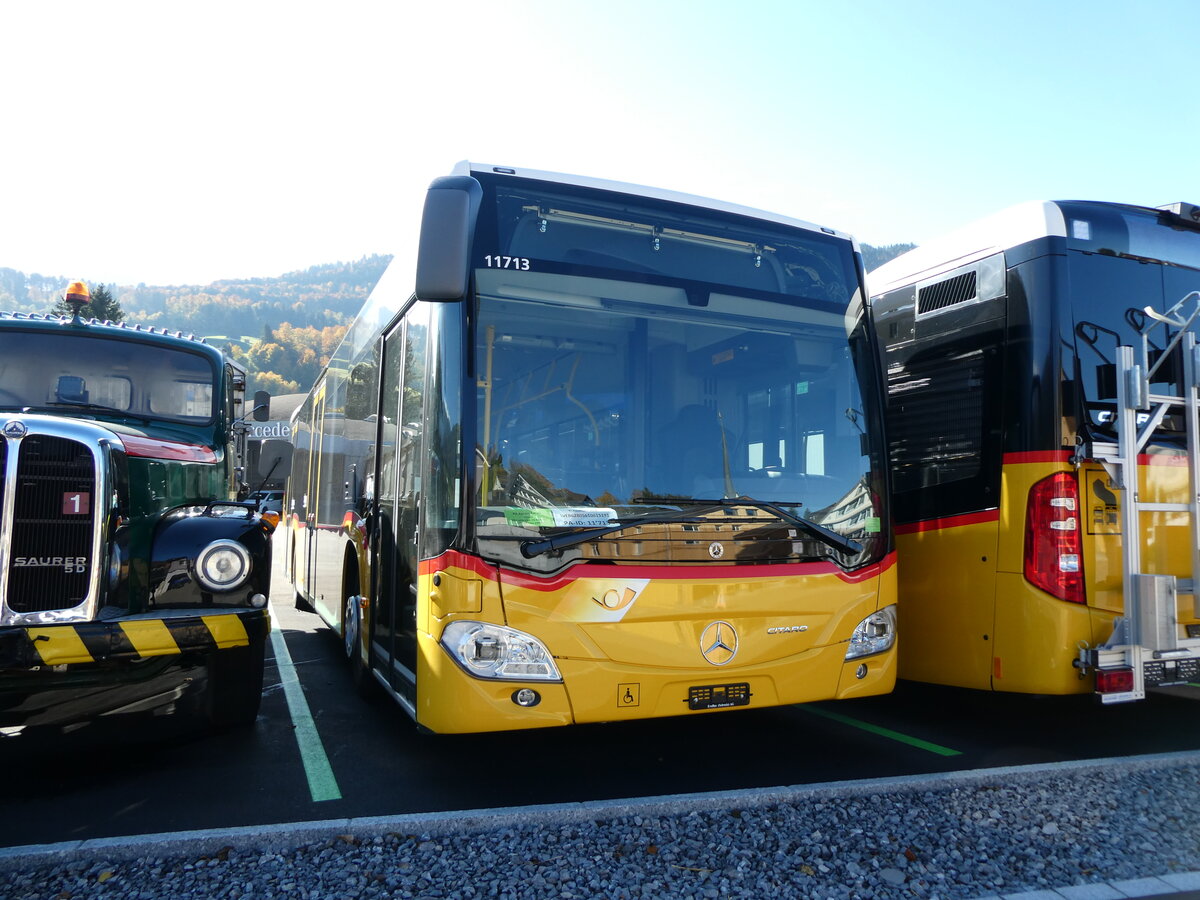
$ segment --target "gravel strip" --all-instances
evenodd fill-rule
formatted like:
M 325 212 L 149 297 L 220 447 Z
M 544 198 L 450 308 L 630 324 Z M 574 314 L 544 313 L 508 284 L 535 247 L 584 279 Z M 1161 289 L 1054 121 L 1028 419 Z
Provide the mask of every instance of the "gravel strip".
M 1037 766 L 737 793 L 366 820 L 78 843 L 0 851 L 0 893 L 10 899 L 79 900 L 86 898 L 324 898 L 635 898 L 639 897 L 972 898 L 1200 871 L 1200 753 Z

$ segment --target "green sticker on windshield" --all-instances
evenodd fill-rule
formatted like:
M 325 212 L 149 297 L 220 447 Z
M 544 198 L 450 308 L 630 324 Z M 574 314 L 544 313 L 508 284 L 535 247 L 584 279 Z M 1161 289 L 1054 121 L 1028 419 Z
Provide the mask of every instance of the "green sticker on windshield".
M 881 521 L 879 517 L 868 517 L 865 522 L 865 531 L 870 534 L 876 534 L 881 532 Z
M 520 526 L 549 527 L 555 524 L 551 509 L 534 509 L 507 507 L 504 512 L 506 524 Z
M 560 507 L 535 509 L 507 507 L 505 511 L 506 524 L 533 527 L 606 527 L 616 520 L 616 511 L 608 507 Z

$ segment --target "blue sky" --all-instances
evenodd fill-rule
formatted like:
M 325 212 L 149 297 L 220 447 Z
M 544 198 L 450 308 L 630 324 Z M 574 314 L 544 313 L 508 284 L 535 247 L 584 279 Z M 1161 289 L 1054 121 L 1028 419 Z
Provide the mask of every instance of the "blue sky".
M 1200 38 L 1200 3 L 1193 0 L 954 2 L 707 2 L 703 0 L 409 3 L 212 1 L 190 5 L 112 1 L 0 4 L 0 111 L 0 266 L 100 282 L 174 284 L 259 276 L 396 249 L 412 241 L 423 190 L 460 159 L 569 172 L 679 190 L 766 209 L 842 229 L 872 244 L 922 240 L 1008 205 L 1032 199 L 1087 198 L 1157 205 L 1178 200 L 1200 201 L 1200 94 L 1192 49 Z

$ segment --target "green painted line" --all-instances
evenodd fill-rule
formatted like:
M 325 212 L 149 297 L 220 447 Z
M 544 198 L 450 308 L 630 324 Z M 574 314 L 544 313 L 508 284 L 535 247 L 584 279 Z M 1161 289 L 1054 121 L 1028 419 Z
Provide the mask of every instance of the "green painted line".
M 273 627 L 270 634 L 280 679 L 283 687 L 310 793 L 314 802 L 342 799 L 341 793 L 326 754 L 285 641 L 278 627 Z M 272 608 L 271 615 L 273 621 L 278 621 Z
M 810 705 L 801 705 L 800 709 L 841 723 L 942 756 L 954 756 L 961 755 L 961 751 L 951 749 L 879 726 L 857 720 L 843 714 L 829 711 Z

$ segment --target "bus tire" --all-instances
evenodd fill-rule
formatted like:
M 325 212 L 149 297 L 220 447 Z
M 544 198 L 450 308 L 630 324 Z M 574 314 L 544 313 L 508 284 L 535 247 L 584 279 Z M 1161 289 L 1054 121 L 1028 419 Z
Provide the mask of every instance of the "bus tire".
M 343 647 L 355 692 L 365 698 L 370 698 L 374 693 L 374 680 L 367 664 L 362 658 L 361 645 L 362 620 L 360 598 L 357 593 L 351 593 L 346 598 L 344 604 L 343 633 Z
M 207 678 L 203 709 L 204 720 L 211 730 L 221 730 L 251 726 L 256 720 L 262 697 L 265 645 L 265 640 L 253 640 L 248 646 L 215 650 L 208 653 Z

